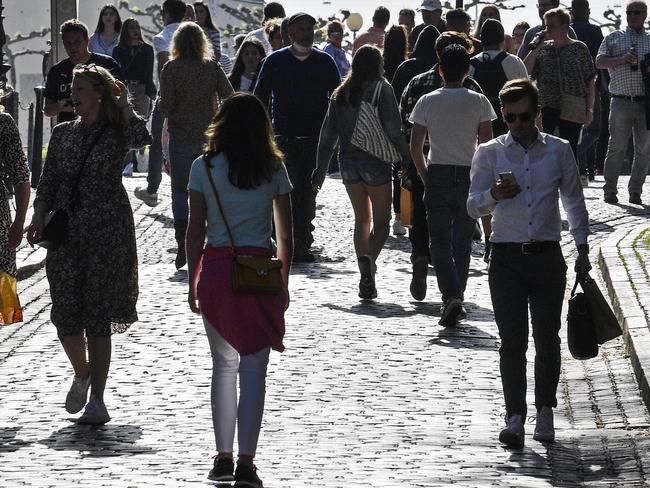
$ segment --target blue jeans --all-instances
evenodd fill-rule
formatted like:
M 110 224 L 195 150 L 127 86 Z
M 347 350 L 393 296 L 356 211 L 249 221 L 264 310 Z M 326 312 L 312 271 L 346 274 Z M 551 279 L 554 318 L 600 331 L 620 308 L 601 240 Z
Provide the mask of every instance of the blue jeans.
M 202 141 L 188 142 L 170 133 L 169 142 L 169 147 L 172 197 L 172 211 L 175 222 L 187 222 L 189 213 L 188 196 L 188 189 L 189 177 L 191 166 L 194 160 L 202 154 Z
M 471 251 L 471 245 L 475 222 L 467 213 L 466 205 L 470 181 L 470 168 L 466 166 L 440 165 L 428 165 L 424 201 L 426 207 L 430 244 L 430 253 L 443 303 L 452 298 L 463 299 L 468 277 Z
M 600 136 L 602 123 L 601 118 L 601 102 L 599 93 L 597 90 L 594 104 L 593 121 L 589 126 L 582 131 L 582 137 L 577 148 L 577 158 L 581 176 L 587 174 L 591 176 L 595 175 L 595 160 L 596 154 L 594 150 Z
M 156 193 L 160 185 L 162 178 L 162 166 L 163 162 L 162 145 L 161 141 L 164 116 L 160 108 L 160 97 L 158 97 L 155 102 L 151 117 L 152 117 L 151 129 L 152 137 L 152 143 L 149 150 L 147 185 L 147 193 Z
M 634 160 L 628 185 L 629 192 L 642 193 L 642 188 L 647 174 L 650 161 L 650 131 L 646 130 L 645 109 L 643 102 L 635 102 L 613 97 L 611 101 L 609 121 L 609 127 L 610 137 L 604 167 L 605 184 L 603 189 L 605 193 L 617 193 L 617 183 L 621 170 L 621 166 L 627 150 L 630 136 L 633 135 L 634 145 Z

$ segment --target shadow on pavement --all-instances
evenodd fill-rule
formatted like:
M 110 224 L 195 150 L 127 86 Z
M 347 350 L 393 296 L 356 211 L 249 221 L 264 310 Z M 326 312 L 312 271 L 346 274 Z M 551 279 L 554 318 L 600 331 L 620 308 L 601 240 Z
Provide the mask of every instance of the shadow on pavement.
M 142 430 L 140 426 L 109 424 L 98 427 L 73 424 L 52 433 L 48 438 L 38 441 L 51 449 L 59 451 L 69 450 L 82 452 L 84 457 L 99 457 L 128 456 L 156 452 L 151 447 L 135 445 L 142 436 Z
M 443 328 L 439 326 L 437 336 L 428 341 L 430 345 L 435 346 L 451 347 L 456 349 L 461 348 L 465 348 L 477 350 L 497 350 L 499 345 L 499 338 L 486 332 L 479 328 L 461 321 L 456 327 Z
M 11 453 L 28 446 L 32 444 L 32 442 L 26 441 L 21 440 L 16 438 L 17 434 L 23 427 L 0 427 L 0 454 L 7 453 Z
M 174 222 L 173 218 L 160 213 L 153 213 L 149 212 L 144 215 L 145 218 L 150 218 L 158 221 L 162 223 L 164 228 L 174 228 Z
M 376 317 L 376 318 L 409 317 L 417 315 L 430 314 L 425 312 L 421 306 L 414 309 L 405 309 L 401 304 L 382 302 L 378 300 L 372 301 L 362 301 L 358 304 L 347 307 L 331 303 L 326 303 L 321 306 L 332 310 L 360 315 Z M 427 303 L 437 315 L 441 304 L 431 304 Z

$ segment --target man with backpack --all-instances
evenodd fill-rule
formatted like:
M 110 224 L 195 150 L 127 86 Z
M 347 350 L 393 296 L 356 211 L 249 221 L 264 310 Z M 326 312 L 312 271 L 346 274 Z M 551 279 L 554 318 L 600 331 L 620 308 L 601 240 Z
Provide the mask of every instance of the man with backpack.
M 470 76 L 481 86 L 483 93 L 491 103 L 497 116 L 492 122 L 493 133 L 494 137 L 506 134 L 508 130 L 500 109 L 499 93 L 507 81 L 515 79 L 528 79 L 528 74 L 525 66 L 519 57 L 505 52 L 505 32 L 502 24 L 497 19 L 487 19 L 483 24 L 480 33 L 481 42 L 484 50 L 470 60 Z M 490 254 L 491 245 L 489 240 L 491 232 L 491 215 L 481 216 L 485 245 L 484 261 L 488 262 Z

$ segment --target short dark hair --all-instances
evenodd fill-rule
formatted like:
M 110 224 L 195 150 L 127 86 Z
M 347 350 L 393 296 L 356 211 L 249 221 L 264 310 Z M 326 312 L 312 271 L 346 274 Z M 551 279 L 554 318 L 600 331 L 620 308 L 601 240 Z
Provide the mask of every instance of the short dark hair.
M 465 29 L 468 23 L 471 20 L 469 14 L 463 9 L 458 8 L 448 11 L 445 17 L 448 29 L 455 31 L 464 32 Z
M 87 27 L 84 23 L 77 19 L 70 19 L 61 24 L 60 31 L 60 35 L 62 36 L 68 33 L 76 32 L 81 33 L 86 41 L 89 37 L 89 32 Z
M 185 16 L 186 8 L 186 3 L 181 0 L 165 0 L 162 4 L 162 12 L 167 13 L 174 23 L 181 22 Z
M 390 12 L 387 8 L 383 6 L 378 6 L 373 15 L 372 20 L 373 24 L 382 27 L 386 27 L 390 20 Z
M 440 35 L 435 42 L 435 48 L 438 58 L 440 58 L 444 49 L 450 45 L 457 44 L 466 49 L 470 54 L 474 47 L 466 34 L 453 31 L 447 31 L 440 34 Z
M 507 82 L 499 93 L 499 98 L 502 106 L 509 103 L 516 103 L 526 97 L 529 97 L 533 105 L 533 109 L 537 109 L 539 102 L 539 93 L 537 87 L 528 78 L 522 78 L 520 79 L 514 79 Z
M 446 47 L 442 52 L 439 65 L 442 71 L 445 82 L 458 82 L 463 80 L 463 78 L 468 72 L 470 64 L 470 57 L 468 51 L 462 46 L 458 44 L 453 44 Z
M 571 5 L 571 11 L 574 18 L 579 19 L 588 19 L 589 17 L 590 9 L 589 0 L 572 0 Z
M 399 11 L 399 15 L 401 16 L 402 15 L 409 16 L 415 19 L 415 11 L 412 9 L 404 8 Z
M 264 16 L 263 21 L 264 21 L 276 18 L 282 18 L 286 17 L 286 14 L 284 8 L 280 3 L 276 2 L 269 2 L 264 8 L 263 12 Z

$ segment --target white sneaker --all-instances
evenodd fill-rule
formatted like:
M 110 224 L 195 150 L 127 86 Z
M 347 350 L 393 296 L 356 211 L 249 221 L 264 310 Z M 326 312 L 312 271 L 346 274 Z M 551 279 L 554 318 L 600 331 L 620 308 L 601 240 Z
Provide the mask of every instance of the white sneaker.
M 405 235 L 407 231 L 407 229 L 401 224 L 401 220 L 399 216 L 396 216 L 392 226 L 393 234 L 393 235 L 400 236 Z
M 534 432 L 533 439 L 542 442 L 553 442 L 555 438 L 554 424 L 553 411 L 551 407 L 543 406 L 540 411 L 538 411 L 536 418 L 536 426 Z
M 580 175 L 580 181 L 583 188 L 585 188 L 589 186 L 589 180 L 587 175 Z
M 519 414 L 514 414 L 508 418 L 505 428 L 500 432 L 499 441 L 505 444 L 509 447 L 518 448 L 524 447 L 525 433 L 522 416 Z
M 134 167 L 133 168 L 133 163 L 128 163 L 124 168 L 122 174 L 122 176 L 126 176 L 129 177 L 133 175 Z
M 104 403 L 93 396 L 91 396 L 90 400 L 86 406 L 84 413 L 77 421 L 78 424 L 83 425 L 102 425 L 111 420 Z
M 90 374 L 87 378 L 74 377 L 73 382 L 66 397 L 65 407 L 67 412 L 73 414 L 78 412 L 86 405 L 88 389 L 90 385 Z
M 141 200 L 149 206 L 153 207 L 158 204 L 158 198 L 157 193 L 149 193 L 145 188 L 137 187 L 134 191 L 135 197 Z

